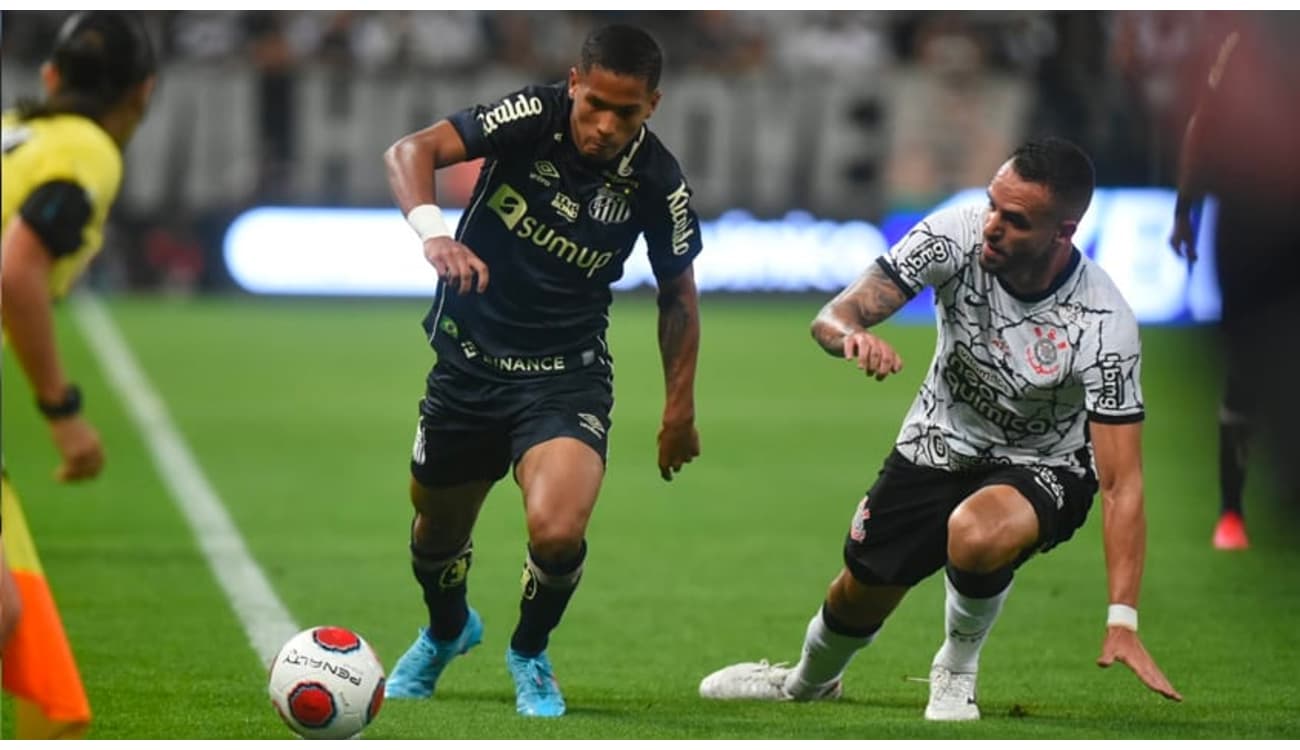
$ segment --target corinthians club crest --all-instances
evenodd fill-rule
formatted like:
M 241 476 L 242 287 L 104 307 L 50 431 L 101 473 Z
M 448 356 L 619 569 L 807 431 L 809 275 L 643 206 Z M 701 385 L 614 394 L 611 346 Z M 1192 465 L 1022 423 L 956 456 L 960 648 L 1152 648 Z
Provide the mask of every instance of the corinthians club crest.
M 628 220 L 631 214 L 631 209 L 625 195 L 602 186 L 588 205 L 588 214 L 597 221 L 604 224 L 620 224 Z
M 1035 335 L 1035 341 L 1026 348 L 1026 358 L 1028 363 L 1038 375 L 1051 375 L 1059 370 L 1059 352 L 1068 349 L 1069 345 L 1064 339 L 1058 340 L 1057 331 L 1049 328 L 1045 331 L 1040 326 L 1035 326 L 1033 330 Z

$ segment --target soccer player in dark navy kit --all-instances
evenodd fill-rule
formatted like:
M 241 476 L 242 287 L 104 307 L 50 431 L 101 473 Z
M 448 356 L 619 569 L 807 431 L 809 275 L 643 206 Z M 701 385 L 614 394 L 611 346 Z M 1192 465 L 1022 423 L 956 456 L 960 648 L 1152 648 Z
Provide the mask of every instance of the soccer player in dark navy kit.
M 429 612 L 429 623 L 392 671 L 387 698 L 430 697 L 446 664 L 481 641 L 484 623 L 466 601 L 466 577 L 471 563 L 473 526 L 490 487 L 514 465 L 514 478 L 522 489 L 529 536 L 519 620 L 505 657 L 516 688 L 518 712 L 530 716 L 560 716 L 566 709 L 545 648 L 581 576 L 586 549 L 585 532 L 604 474 L 613 397 L 611 356 L 605 341 L 611 293 L 638 236 L 644 232 L 658 286 L 659 340 L 667 389 L 657 459 L 665 481 L 699 454 L 693 392 L 699 337 L 698 297 L 691 264 L 701 249 L 698 219 L 690 206 L 690 191 L 675 159 L 644 124 L 658 104 L 662 55 L 656 42 L 641 29 L 615 24 L 591 33 L 567 81 L 551 86 L 528 86 L 491 104 L 466 109 L 398 141 L 385 154 L 388 178 L 398 204 L 423 241 L 424 255 L 440 276 L 435 302 L 423 325 L 439 359 L 427 378 L 411 465 L 412 566 Z M 454 237 L 435 206 L 435 169 L 480 157 L 486 157 L 472 199 Z

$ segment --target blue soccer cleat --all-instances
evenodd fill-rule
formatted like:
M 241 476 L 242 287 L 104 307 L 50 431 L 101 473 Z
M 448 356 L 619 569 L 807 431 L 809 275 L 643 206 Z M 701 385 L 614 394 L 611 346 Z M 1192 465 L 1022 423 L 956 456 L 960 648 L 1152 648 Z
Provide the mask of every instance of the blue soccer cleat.
M 516 704 L 517 712 L 522 715 L 536 717 L 560 717 L 566 712 L 566 705 L 554 675 L 553 669 L 545 651 L 533 657 L 528 657 L 520 654 L 512 649 L 508 649 L 506 656 L 507 666 L 515 685 L 517 698 Z
M 482 619 L 473 608 L 469 608 L 466 624 L 458 637 L 450 641 L 437 641 L 432 638 L 427 628 L 421 628 L 414 643 L 397 662 L 386 684 L 385 699 L 427 698 L 432 696 L 438 680 L 444 669 L 455 657 L 463 654 L 481 642 L 484 629 Z

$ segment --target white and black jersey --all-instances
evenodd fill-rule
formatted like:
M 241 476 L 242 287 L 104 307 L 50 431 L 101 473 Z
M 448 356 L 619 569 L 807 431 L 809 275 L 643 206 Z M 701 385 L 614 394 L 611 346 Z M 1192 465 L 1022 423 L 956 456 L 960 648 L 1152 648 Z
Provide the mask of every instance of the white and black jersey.
M 1123 423 L 1143 420 L 1138 326 L 1131 310 L 1107 274 L 1075 249 L 1070 264 L 1043 293 L 1029 299 L 1014 294 L 978 263 L 987 208 L 976 205 L 939 210 L 922 221 L 877 262 L 907 294 L 914 295 L 927 285 L 934 287 L 938 330 L 935 357 L 897 437 L 897 450 L 917 465 L 952 470 L 997 463 L 1056 466 L 1082 476 L 1094 468 L 1086 421 Z
M 424 325 L 441 362 L 486 365 L 480 372 L 501 377 L 548 375 L 610 358 L 604 340 L 611 297 L 610 285 L 622 276 L 624 264 L 642 232 L 646 236 L 650 263 L 658 280 L 672 279 L 687 269 L 701 249 L 699 220 L 690 204 L 691 191 L 675 158 L 646 126 L 610 163 L 594 163 L 582 157 L 573 143 L 569 119 L 573 103 L 564 84 L 525 87 L 494 103 L 467 108 L 448 117 L 465 143 L 468 158 L 485 160 L 470 203 L 455 235 L 487 264 L 491 276 L 486 292 L 463 295 L 443 283 Z

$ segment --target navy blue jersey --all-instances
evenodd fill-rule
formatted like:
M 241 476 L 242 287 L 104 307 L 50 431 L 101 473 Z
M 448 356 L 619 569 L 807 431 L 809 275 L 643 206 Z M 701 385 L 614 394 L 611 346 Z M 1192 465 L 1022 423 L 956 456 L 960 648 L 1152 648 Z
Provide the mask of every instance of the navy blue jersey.
M 653 272 L 660 281 L 673 279 L 688 268 L 701 249 L 699 221 L 690 204 L 691 192 L 674 157 L 645 126 L 611 163 L 594 163 L 580 156 L 572 141 L 569 121 L 572 104 L 566 85 L 528 86 L 495 103 L 468 108 L 447 118 L 463 138 L 469 159 L 486 157 L 471 200 L 455 236 L 485 262 L 491 275 L 486 292 L 463 295 L 443 282 L 424 325 L 440 361 L 473 366 L 476 371 L 507 377 L 557 373 L 610 358 L 605 339 L 612 283 L 619 279 L 638 235 L 645 233 Z

